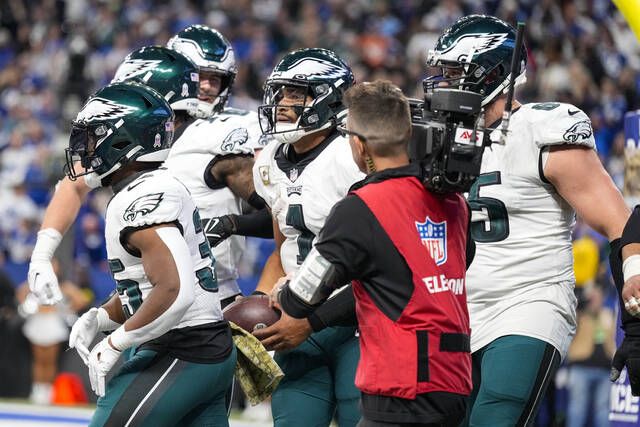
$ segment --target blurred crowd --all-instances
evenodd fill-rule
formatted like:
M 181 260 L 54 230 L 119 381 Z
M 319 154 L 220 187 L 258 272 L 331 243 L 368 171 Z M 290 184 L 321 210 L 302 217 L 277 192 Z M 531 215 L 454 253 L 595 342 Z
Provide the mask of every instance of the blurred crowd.
M 26 269 L 40 221 L 55 184 L 63 176 L 62 167 L 69 126 L 87 96 L 110 81 L 118 65 L 129 52 L 144 45 L 164 45 L 171 36 L 190 24 L 203 23 L 219 30 L 233 43 L 239 67 L 230 105 L 255 110 L 262 100 L 262 83 L 284 52 L 301 47 L 327 47 L 347 59 L 359 81 L 387 78 L 400 86 L 409 97 L 422 97 L 421 81 L 429 74 L 425 63 L 427 52 L 434 46 L 440 32 L 463 14 L 488 13 L 512 22 L 527 22 L 525 37 L 529 58 L 526 86 L 522 87 L 517 98 L 524 101 L 562 101 L 574 104 L 591 116 L 599 155 L 618 186 L 622 187 L 624 168 L 624 136 L 622 130 L 624 112 L 640 108 L 640 45 L 613 4 L 607 0 L 386 0 L 156 0 L 5 0 L 0 3 L 0 265 L 16 287 L 26 279 Z M 110 195 L 96 191 L 84 207 L 67 242 L 64 275 L 93 292 L 97 299 L 105 296 L 110 283 L 105 261 L 103 212 Z M 243 274 L 250 288 L 270 245 L 252 241 Z M 601 284 L 606 299 L 608 287 Z

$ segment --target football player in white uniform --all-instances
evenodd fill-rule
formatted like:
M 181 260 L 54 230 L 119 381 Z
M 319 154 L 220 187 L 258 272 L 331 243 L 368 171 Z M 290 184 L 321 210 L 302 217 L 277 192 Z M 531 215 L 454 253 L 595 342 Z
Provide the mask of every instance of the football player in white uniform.
M 242 198 L 259 209 L 265 205 L 254 192 L 251 168 L 253 164 L 253 149 L 259 147 L 261 133 L 256 114 L 225 107 L 236 73 L 235 57 L 231 45 L 219 32 L 203 26 L 190 26 L 171 39 L 168 44 L 171 49 L 183 54 L 196 64 L 197 68 L 192 78 L 198 81 L 197 95 L 186 105 L 171 103 L 175 111 L 185 111 L 189 114 L 176 113 L 182 118 L 180 127 L 176 129 L 175 143 L 166 163 L 167 167 L 186 184 L 202 214 L 205 230 L 211 230 L 217 222 L 210 219 L 226 214 L 239 214 Z M 29 281 L 32 291 L 41 297 L 42 303 L 51 303 L 60 299 L 56 278 L 52 273 L 50 260 L 62 237 L 75 218 L 82 202 L 98 177 L 91 173 L 85 179 L 72 182 L 65 178 L 61 182 L 46 212 L 29 268 Z M 164 74 L 164 69 L 151 53 L 164 48 L 153 47 L 136 50 L 126 59 L 116 73 L 115 81 L 132 79 L 147 84 L 169 97 L 169 91 L 164 91 L 163 80 L 172 77 Z M 244 237 L 234 236 L 213 249 L 219 280 L 220 294 L 223 306 L 234 300 L 239 293 L 236 264 L 241 254 Z M 172 89 L 173 97 L 181 97 L 185 90 L 185 85 Z
M 296 272 L 309 252 L 333 205 L 346 195 L 351 185 L 364 177 L 353 160 L 347 138 L 337 132 L 336 127 L 345 111 L 341 96 L 354 82 L 352 71 L 336 54 L 324 49 L 301 49 L 285 55 L 272 72 L 265 85 L 264 104 L 259 109 L 264 133 L 274 137 L 257 158 L 253 170 L 256 190 L 271 209 L 276 246 L 275 258 L 279 261 L 265 268 L 258 289 L 268 293 L 279 277 Z M 355 426 L 360 417 L 358 406 L 359 393 L 354 384 L 355 372 L 359 351 L 354 327 L 328 328 L 313 334 L 299 346 L 289 351 L 280 351 L 290 348 L 293 335 L 297 344 L 311 333 L 310 321 L 294 319 L 283 313 L 281 320 L 267 328 L 254 332 L 268 349 L 276 349 L 275 359 L 286 374 L 271 398 L 275 425 L 279 427 L 307 425 L 328 426 L 335 414 L 340 427 Z
M 111 187 L 115 193 L 107 208 L 105 233 L 109 262 L 116 284 L 117 293 L 105 304 L 86 313 L 73 325 L 69 346 L 76 348 L 88 366 L 92 389 L 100 396 L 90 426 L 115 425 L 228 425 L 224 397 L 232 380 L 236 357 L 229 326 L 222 316 L 211 252 L 195 205 L 186 187 L 165 168 L 160 167 L 172 143 L 174 114 L 168 102 L 155 90 L 137 83 L 115 83 L 100 90 L 87 102 L 73 123 L 67 157 L 67 176 L 72 180 L 91 174 L 99 176 L 101 185 Z M 124 349 L 137 347 L 136 353 L 105 386 L 105 378 Z M 89 347 L 99 331 L 113 331 L 88 352 Z
M 501 426 L 528 425 L 534 418 L 540 401 L 574 334 L 576 324 L 571 233 L 576 212 L 592 227 L 611 240 L 619 238 L 629 212 L 620 194 L 598 159 L 589 118 L 576 106 L 554 102 L 521 104 L 515 100 L 505 145 L 492 144 L 483 154 L 481 174 L 470 191 L 468 199 L 472 212 L 472 236 L 476 243 L 475 258 L 467 273 L 467 293 L 471 320 L 474 386 L 469 424 L 475 426 Z M 517 86 L 525 80 L 526 54 L 523 48 L 518 76 L 511 76 L 509 67 L 515 43 L 515 30 L 508 24 L 491 16 L 471 15 L 460 19 L 441 34 L 434 51 L 429 52 L 428 65 L 440 68 L 443 75 L 425 80 L 425 92 L 442 84 L 482 94 L 486 123 L 494 130 L 491 135 L 493 141 L 499 137 L 500 123 L 506 102 L 505 90 L 513 77 Z

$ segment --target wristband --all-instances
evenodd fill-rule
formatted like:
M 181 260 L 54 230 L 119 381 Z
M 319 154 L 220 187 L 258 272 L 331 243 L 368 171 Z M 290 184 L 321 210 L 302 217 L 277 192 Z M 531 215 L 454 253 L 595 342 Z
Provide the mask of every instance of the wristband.
M 640 275 L 640 255 L 632 255 L 623 261 L 623 273 L 625 282 L 631 278 L 631 277 L 636 275 Z
M 47 228 L 39 231 L 37 234 L 37 239 L 32 254 L 31 261 L 43 261 L 50 262 L 53 257 L 55 251 L 59 245 L 62 239 L 62 234 L 54 228 Z
M 112 331 L 120 326 L 120 324 L 112 320 L 105 309 L 99 306 L 97 313 L 96 318 L 98 326 L 98 330 L 102 332 L 108 331 Z
M 135 344 L 135 334 L 126 331 L 124 324 L 113 331 L 110 336 L 111 344 L 116 350 L 121 351 L 131 347 Z

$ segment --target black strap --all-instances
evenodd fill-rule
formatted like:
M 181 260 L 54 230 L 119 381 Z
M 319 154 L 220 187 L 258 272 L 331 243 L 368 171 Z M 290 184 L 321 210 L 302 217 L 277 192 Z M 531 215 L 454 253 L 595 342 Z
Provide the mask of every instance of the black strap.
M 416 330 L 417 344 L 417 353 L 418 357 L 417 378 L 418 382 L 425 382 L 429 381 L 429 377 L 428 342 L 428 330 Z
M 440 351 L 445 352 L 465 352 L 470 353 L 470 338 L 468 334 L 458 333 L 442 333 L 440 336 Z

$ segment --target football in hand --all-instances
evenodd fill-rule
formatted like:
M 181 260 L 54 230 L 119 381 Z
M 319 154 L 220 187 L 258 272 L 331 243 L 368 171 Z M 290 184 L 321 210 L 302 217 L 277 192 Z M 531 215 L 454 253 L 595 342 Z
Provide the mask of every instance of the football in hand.
M 246 297 L 240 298 L 226 307 L 223 311 L 224 318 L 228 321 L 232 322 L 249 332 L 269 326 L 276 322 L 280 317 L 280 311 L 273 308 L 269 307 L 269 297 L 264 295 L 251 295 Z

